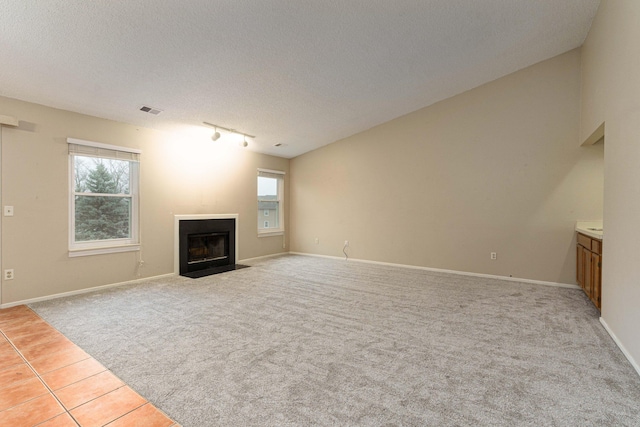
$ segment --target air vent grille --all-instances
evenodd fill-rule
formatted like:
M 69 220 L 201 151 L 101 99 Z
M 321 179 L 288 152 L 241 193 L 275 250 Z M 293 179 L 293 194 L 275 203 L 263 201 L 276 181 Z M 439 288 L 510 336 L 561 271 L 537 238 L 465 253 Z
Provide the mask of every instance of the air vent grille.
M 156 108 L 144 105 L 139 108 L 140 112 L 141 111 L 155 115 L 159 115 L 163 110 Z

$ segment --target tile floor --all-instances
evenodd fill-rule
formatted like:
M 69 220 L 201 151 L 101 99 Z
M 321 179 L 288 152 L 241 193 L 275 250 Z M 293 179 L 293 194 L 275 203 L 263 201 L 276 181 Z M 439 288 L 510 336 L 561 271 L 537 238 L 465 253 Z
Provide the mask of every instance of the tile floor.
M 115 427 L 177 427 L 177 424 L 130 388 L 108 370 L 27 307 L 23 305 L 0 310 L 0 426 L 29 427 L 29 426 L 52 427 L 102 426 Z

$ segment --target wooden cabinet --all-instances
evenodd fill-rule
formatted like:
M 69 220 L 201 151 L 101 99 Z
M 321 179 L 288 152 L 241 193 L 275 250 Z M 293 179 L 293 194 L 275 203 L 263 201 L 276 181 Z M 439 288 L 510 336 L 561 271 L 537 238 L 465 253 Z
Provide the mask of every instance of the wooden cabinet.
M 577 251 L 576 276 L 577 282 L 597 308 L 601 310 L 601 275 L 602 253 L 602 241 L 582 234 L 578 232 L 577 239 Z

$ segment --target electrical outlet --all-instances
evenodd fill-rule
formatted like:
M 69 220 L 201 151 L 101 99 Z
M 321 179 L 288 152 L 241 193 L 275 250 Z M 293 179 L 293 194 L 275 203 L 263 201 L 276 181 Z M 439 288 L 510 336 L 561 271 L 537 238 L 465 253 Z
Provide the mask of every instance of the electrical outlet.
M 349 245 L 349 241 L 347 240 L 345 240 L 344 245 L 346 247 L 350 246 Z
M 319 244 L 319 239 L 317 236 L 315 239 L 315 244 Z
M 4 216 L 13 216 L 14 214 L 14 207 L 12 206 L 4 206 Z
M 4 280 L 10 280 L 14 279 L 14 270 L 12 269 L 5 269 L 4 272 Z
M 491 252 L 490 255 L 491 260 L 497 260 L 497 253 L 495 252 Z

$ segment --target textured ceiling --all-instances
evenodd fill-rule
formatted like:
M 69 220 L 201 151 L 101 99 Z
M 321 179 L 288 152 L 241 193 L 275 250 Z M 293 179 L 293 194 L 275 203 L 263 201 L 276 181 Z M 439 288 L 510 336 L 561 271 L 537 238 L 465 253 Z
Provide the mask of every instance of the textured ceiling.
M 257 136 L 248 149 L 290 158 L 351 135 L 577 47 L 583 43 L 600 0 L 218 0 L 93 0 L 6 0 L 0 9 L 0 95 L 152 128 L 204 138 L 212 132 L 201 125 L 203 120 Z M 158 117 L 138 111 L 143 104 L 164 110 Z

